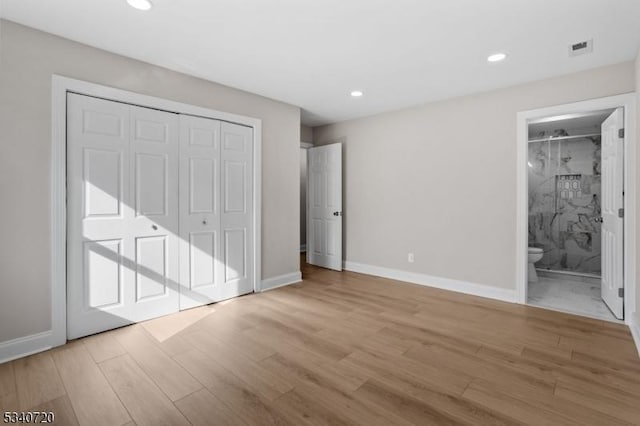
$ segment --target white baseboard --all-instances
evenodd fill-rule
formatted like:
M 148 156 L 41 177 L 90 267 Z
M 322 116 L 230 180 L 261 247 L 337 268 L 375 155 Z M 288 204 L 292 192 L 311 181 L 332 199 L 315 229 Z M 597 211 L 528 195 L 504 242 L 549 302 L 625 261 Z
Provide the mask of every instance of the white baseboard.
M 640 320 L 637 313 L 631 315 L 629 319 L 628 324 L 636 346 L 640 357 Z
M 307 247 L 306 244 L 302 244 L 301 246 L 300 244 L 300 250 L 301 254 L 302 252 L 306 252 L 307 251 Z
M 271 278 L 266 279 L 261 281 L 261 292 L 281 287 L 302 281 L 302 275 L 300 271 L 286 274 Z
M 421 285 L 478 296 L 488 298 L 514 303 L 517 303 L 517 291 L 514 289 L 504 289 L 473 283 L 446 278 L 430 276 L 423 274 L 375 266 L 348 261 L 344 261 L 344 269 L 355 272 L 377 276 Z
M 47 350 L 53 347 L 51 343 L 52 339 L 52 331 L 48 331 L 14 339 L 0 343 L 0 364 L 9 361 Z

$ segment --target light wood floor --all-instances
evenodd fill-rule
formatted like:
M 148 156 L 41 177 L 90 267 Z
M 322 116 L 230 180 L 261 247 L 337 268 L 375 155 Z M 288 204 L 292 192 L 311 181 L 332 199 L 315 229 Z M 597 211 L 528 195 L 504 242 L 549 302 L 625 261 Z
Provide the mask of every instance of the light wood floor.
M 408 425 L 413 424 L 485 424 L 588 425 L 640 424 L 640 360 L 626 326 L 411 285 L 353 273 L 340 273 L 304 266 L 305 280 L 300 284 L 192 310 L 74 341 L 60 348 L 0 365 L 0 410 L 54 410 L 59 424 L 110 425 L 211 424 L 215 425 L 308 424 Z

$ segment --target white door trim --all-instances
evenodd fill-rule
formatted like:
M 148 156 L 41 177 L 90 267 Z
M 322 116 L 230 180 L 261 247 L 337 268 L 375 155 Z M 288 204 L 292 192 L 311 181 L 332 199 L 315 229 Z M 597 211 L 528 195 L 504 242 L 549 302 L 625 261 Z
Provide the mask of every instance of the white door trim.
M 518 303 L 526 304 L 527 298 L 527 259 L 528 237 L 528 174 L 527 160 L 528 122 L 540 118 L 552 116 L 622 107 L 624 107 L 624 125 L 625 129 L 624 146 L 624 180 L 625 190 L 624 207 L 625 211 L 624 224 L 624 268 L 625 304 L 625 322 L 629 324 L 636 310 L 636 230 L 636 124 L 636 93 L 629 93 L 620 95 L 595 99 L 520 112 L 517 115 L 517 194 L 516 247 L 516 286 L 518 298 Z
M 261 120 L 254 118 L 228 113 L 168 100 L 56 75 L 52 75 L 52 145 L 51 178 L 51 301 L 52 326 L 48 348 L 65 344 L 67 335 L 66 324 L 66 104 L 67 92 L 71 92 L 140 106 L 224 121 L 245 125 L 253 128 L 254 146 L 253 156 L 254 250 L 254 278 L 253 287 L 255 292 L 261 291 L 261 159 Z

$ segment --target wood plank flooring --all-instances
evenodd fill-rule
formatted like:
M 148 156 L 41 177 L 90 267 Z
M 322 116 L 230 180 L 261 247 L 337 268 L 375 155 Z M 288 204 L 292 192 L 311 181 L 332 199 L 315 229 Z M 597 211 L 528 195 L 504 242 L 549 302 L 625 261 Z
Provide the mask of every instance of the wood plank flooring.
M 351 425 L 496 424 L 595 425 L 640 424 L 640 359 L 626 326 L 525 306 L 511 304 L 347 272 L 341 273 L 303 265 L 304 281 L 298 284 L 195 309 L 74 341 L 63 347 L 0 365 L 0 411 L 53 410 L 58 424 L 107 425 L 215 425 L 310 424 Z

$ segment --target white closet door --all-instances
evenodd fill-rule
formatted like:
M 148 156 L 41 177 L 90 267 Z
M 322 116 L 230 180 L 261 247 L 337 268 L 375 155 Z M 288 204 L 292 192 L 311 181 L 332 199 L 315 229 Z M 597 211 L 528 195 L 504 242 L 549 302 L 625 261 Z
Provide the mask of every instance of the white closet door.
M 253 231 L 253 132 L 252 128 L 226 122 L 221 122 L 221 260 L 223 265 L 221 298 L 225 299 L 248 293 L 253 291 L 253 248 L 254 242 Z
M 181 297 L 179 306 L 183 309 L 232 298 L 253 291 L 253 252 L 252 129 L 245 127 L 215 120 L 181 115 L 180 162 Z
M 181 269 L 180 278 L 181 288 L 180 309 L 186 309 L 222 299 L 221 289 L 223 266 L 221 258 L 220 215 L 220 121 L 185 115 L 180 115 L 180 247 Z
M 177 143 L 178 122 L 175 114 L 135 107 L 124 104 L 69 93 L 67 117 L 67 172 L 68 180 L 67 223 L 67 258 L 68 338 L 75 338 L 177 311 L 179 299 L 177 289 L 178 276 Z

